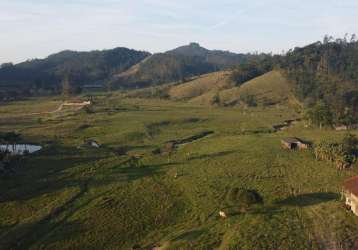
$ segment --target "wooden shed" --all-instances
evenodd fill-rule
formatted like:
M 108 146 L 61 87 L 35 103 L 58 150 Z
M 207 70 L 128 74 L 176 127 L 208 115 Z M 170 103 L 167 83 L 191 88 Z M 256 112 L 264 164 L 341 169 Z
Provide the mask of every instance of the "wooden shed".
M 343 184 L 343 193 L 345 197 L 346 202 L 345 203 L 348 209 L 350 209 L 354 214 L 358 216 L 358 176 L 356 176 L 346 180 Z
M 299 139 L 294 137 L 289 137 L 291 138 L 285 138 L 281 140 L 281 143 L 283 147 L 291 150 L 295 150 L 300 149 L 298 150 L 307 149 L 309 146 L 309 144 Z

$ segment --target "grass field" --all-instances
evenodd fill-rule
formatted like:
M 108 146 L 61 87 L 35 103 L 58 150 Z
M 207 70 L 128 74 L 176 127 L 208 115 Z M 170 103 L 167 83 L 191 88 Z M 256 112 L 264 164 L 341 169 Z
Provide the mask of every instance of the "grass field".
M 24 139 L 44 146 L 43 150 L 16 163 L 15 172 L 0 177 L 0 249 L 128 249 L 137 244 L 144 249 L 152 249 L 155 244 L 164 249 L 358 249 L 358 219 L 343 208 L 340 192 L 343 180 L 358 173 L 357 166 L 351 170 L 339 171 L 331 164 L 315 160 L 311 150 L 290 152 L 281 148 L 279 139 L 289 136 L 296 136 L 316 143 L 324 138 L 341 138 L 345 132 L 305 128 L 302 121 L 284 131 L 274 132 L 272 125 L 281 123 L 285 120 L 299 118 L 299 114 L 285 106 L 246 108 L 220 108 L 166 100 L 125 98 L 120 93 L 109 95 L 97 96 L 90 110 L 73 111 L 69 110 L 54 114 L 28 114 L 54 110 L 60 102 L 56 99 L 46 98 L 15 103 L 0 106 L 0 132 L 11 131 L 21 132 Z M 264 200 L 264 205 L 257 205 L 244 212 L 226 202 L 227 193 L 235 187 L 258 190 Z M 168 155 L 158 155 L 151 152 L 169 141 L 186 138 L 204 131 L 215 131 L 212 135 L 182 146 Z M 84 140 L 92 138 L 102 144 L 100 148 L 78 148 Z M 223 210 L 229 214 L 227 219 L 219 218 L 218 213 Z M 127 154 L 119 154 L 119 148 L 124 148 Z

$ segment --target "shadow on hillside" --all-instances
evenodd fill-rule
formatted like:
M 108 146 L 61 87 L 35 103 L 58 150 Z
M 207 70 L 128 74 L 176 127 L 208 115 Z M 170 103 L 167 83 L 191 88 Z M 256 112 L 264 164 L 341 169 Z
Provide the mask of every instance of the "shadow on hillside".
M 80 223 L 75 221 L 70 223 L 61 221 L 57 223 L 51 222 L 46 218 L 35 222 L 22 224 L 17 226 L 5 233 L 0 236 L 0 249 L 28 249 L 41 239 L 46 236 L 46 245 L 55 243 L 59 243 L 59 241 L 66 241 L 70 239 L 74 239 L 80 235 L 85 232 L 83 228 Z M 60 225 L 61 227 L 61 231 L 56 231 L 56 228 Z M 49 233 L 51 233 L 51 237 L 47 237 Z
M 292 196 L 278 202 L 277 201 L 277 205 L 295 206 L 302 207 L 315 205 L 326 202 L 339 199 L 339 195 L 337 193 L 327 192 L 318 192 L 320 193 L 315 193 L 303 194 L 295 196 Z
M 73 147 L 65 147 L 57 144 L 53 148 L 46 150 L 35 156 L 25 158 L 20 168 L 11 176 L 0 180 L 0 202 L 18 202 L 18 211 L 21 212 L 22 207 L 27 212 L 29 205 L 35 212 L 43 214 L 41 218 L 33 218 L 38 221 L 26 224 L 18 224 L 13 227 L 0 227 L 0 249 L 26 249 L 40 240 L 45 239 L 46 245 L 64 240 L 74 238 L 84 231 L 82 226 L 77 223 L 73 224 L 67 224 L 67 219 L 77 211 L 87 205 L 94 199 L 114 190 L 105 187 L 122 181 L 132 181 L 155 175 L 162 175 L 164 168 L 180 163 L 167 163 L 152 165 L 141 165 L 141 161 L 136 162 L 132 159 L 121 161 L 111 153 L 106 151 L 80 150 Z M 63 196 L 64 202 L 60 204 L 47 204 L 40 203 L 42 198 L 47 201 L 47 198 L 56 200 L 58 195 L 66 194 L 73 191 L 70 196 Z M 39 200 L 39 207 L 31 199 Z M 46 205 L 49 209 L 41 210 Z M 91 192 L 95 189 L 96 196 Z M 68 191 L 69 188 L 77 189 Z
M 189 231 L 182 234 L 175 238 L 174 241 L 181 240 L 187 240 L 191 241 L 195 240 L 207 231 L 203 230 L 191 230 L 193 231 Z
M 0 182 L 0 189 L 5 191 L 0 193 L 0 202 L 19 201 L 29 200 L 35 197 L 55 192 L 66 188 L 77 187 L 84 183 L 84 178 L 80 175 L 87 171 L 88 166 L 98 160 L 104 158 L 104 156 L 94 156 L 81 153 L 75 148 L 64 147 L 56 145 L 56 149 L 46 149 L 42 152 L 36 155 L 30 156 L 22 160 L 15 169 L 14 174 L 2 178 Z
M 233 150 L 229 150 L 231 151 L 214 152 L 216 153 L 206 154 L 204 154 L 196 156 L 189 157 L 188 160 L 190 161 L 194 160 L 198 160 L 208 158 L 213 158 L 225 156 L 235 153 L 237 152 Z
M 156 175 L 162 174 L 161 167 L 163 166 L 151 166 L 135 167 L 130 166 L 126 167 L 120 167 L 118 171 L 118 173 L 122 175 L 126 181 L 134 181 L 138 179 L 151 176 Z

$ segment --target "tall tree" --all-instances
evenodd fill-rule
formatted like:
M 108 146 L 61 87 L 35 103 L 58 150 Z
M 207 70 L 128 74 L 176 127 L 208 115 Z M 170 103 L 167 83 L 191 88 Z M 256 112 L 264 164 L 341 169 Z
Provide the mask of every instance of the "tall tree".
M 68 76 L 65 76 L 62 82 L 62 94 L 64 98 L 68 98 L 70 96 L 71 92 L 71 88 L 69 78 Z

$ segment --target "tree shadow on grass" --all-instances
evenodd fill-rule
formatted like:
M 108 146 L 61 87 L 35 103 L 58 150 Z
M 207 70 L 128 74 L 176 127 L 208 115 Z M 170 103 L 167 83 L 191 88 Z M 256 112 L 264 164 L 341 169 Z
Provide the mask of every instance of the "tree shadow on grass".
M 204 154 L 196 156 L 193 156 L 188 159 L 190 161 L 194 160 L 198 160 L 208 158 L 215 158 L 224 156 L 232 154 L 236 152 L 237 151 L 231 150 L 229 151 L 225 151 L 217 152 L 209 154 Z
M 322 203 L 328 202 L 334 200 L 338 200 L 340 196 L 336 193 L 330 192 L 316 192 L 318 193 L 299 194 L 301 195 L 293 196 L 289 197 L 276 203 L 277 205 L 294 206 L 302 207 L 316 205 Z
M 112 173 L 114 174 L 114 178 L 118 181 L 118 179 L 115 175 L 117 175 L 121 176 L 121 179 L 127 181 L 134 181 L 143 178 L 156 175 L 160 175 L 164 174 L 164 172 L 163 168 L 170 166 L 173 166 L 181 164 L 173 162 L 171 163 L 158 164 L 154 165 L 134 166 L 129 163 L 130 159 L 128 162 L 123 164 L 119 166 L 112 167 Z
M 129 166 L 129 167 L 120 168 L 119 173 L 124 176 L 126 180 L 131 181 L 133 181 L 142 178 L 159 174 L 161 174 L 161 172 L 160 167 L 149 166 L 139 167 L 133 167 Z
M 91 164 L 101 159 L 105 158 L 105 155 L 98 155 L 98 156 L 81 151 L 75 148 L 65 147 L 57 144 L 55 147 L 48 148 L 36 155 L 31 155 L 26 157 L 14 166 L 15 170 L 13 174 L 0 179 L 0 189 L 4 191 L 0 193 L 0 202 L 22 201 L 29 200 L 35 197 L 39 197 L 44 194 L 56 192 L 65 188 L 78 187 L 82 184 L 83 180 L 81 175 L 86 171 Z
M 191 230 L 193 231 L 189 231 L 182 234 L 173 239 L 174 241 L 181 240 L 187 240 L 191 241 L 195 240 L 207 231 L 203 230 Z
M 28 249 L 35 244 L 41 240 L 45 240 L 46 245 L 59 243 L 61 241 L 66 241 L 71 238 L 74 239 L 86 231 L 84 229 L 79 222 L 66 222 L 62 221 L 58 223 L 54 223 L 50 221 L 46 218 L 37 222 L 29 223 L 25 223 L 14 227 L 10 230 L 0 236 L 0 249 Z M 61 229 L 56 232 L 56 228 L 60 223 Z

